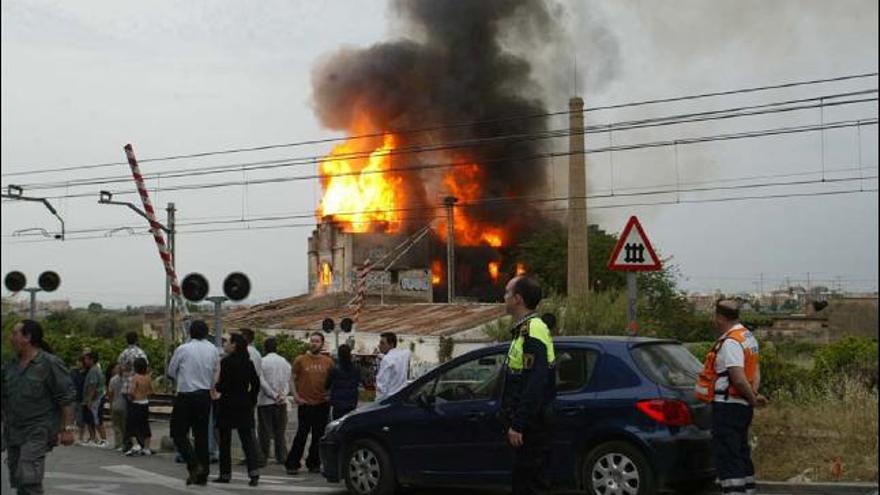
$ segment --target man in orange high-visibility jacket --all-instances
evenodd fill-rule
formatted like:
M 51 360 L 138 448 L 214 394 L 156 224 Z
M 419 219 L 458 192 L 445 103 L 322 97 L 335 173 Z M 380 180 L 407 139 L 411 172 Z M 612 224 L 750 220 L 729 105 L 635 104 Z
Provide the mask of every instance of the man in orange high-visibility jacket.
M 717 302 L 715 314 L 715 323 L 720 336 L 708 359 L 714 359 L 714 369 L 716 377 L 714 381 L 714 396 L 712 404 L 712 444 L 714 461 L 723 493 L 751 495 L 755 493 L 754 467 L 751 459 L 748 430 L 752 420 L 754 407 L 761 407 L 767 403 L 767 399 L 758 393 L 760 382 L 759 351 L 758 342 L 749 330 L 739 322 L 739 305 L 730 299 Z

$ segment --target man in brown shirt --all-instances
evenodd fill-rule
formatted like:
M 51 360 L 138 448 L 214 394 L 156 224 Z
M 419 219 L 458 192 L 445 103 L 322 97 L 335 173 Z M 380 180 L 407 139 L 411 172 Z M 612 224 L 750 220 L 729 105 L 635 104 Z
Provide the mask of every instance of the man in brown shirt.
M 334 359 L 320 353 L 324 346 L 324 337 L 322 333 L 316 332 L 309 337 L 309 352 L 297 357 L 292 365 L 293 393 L 294 399 L 297 405 L 298 429 L 291 448 L 285 463 L 287 474 L 295 475 L 299 472 L 307 438 L 311 433 L 311 440 L 306 465 L 310 472 L 320 472 L 319 442 L 324 433 L 328 421 L 330 406 L 325 385 L 330 371 L 334 366 Z

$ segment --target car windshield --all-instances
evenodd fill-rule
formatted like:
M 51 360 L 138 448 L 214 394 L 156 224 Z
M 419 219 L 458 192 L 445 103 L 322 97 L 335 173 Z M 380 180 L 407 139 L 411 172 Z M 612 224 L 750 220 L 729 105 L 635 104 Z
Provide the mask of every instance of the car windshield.
M 702 366 L 698 360 L 682 345 L 677 343 L 658 343 L 638 346 L 632 349 L 632 355 L 639 367 L 650 379 L 659 384 L 671 387 L 692 387 L 695 383 Z

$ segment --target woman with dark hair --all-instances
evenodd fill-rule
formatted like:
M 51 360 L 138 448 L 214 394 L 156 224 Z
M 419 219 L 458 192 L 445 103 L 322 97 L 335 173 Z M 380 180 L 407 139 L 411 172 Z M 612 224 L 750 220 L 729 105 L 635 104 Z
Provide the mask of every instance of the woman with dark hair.
M 351 349 L 347 344 L 339 345 L 337 365 L 329 372 L 326 388 L 330 391 L 330 402 L 332 409 L 332 419 L 336 420 L 356 409 L 358 400 L 358 389 L 361 382 L 361 376 L 360 369 L 354 365 L 351 355 Z
M 260 386 L 259 377 L 248 353 L 246 340 L 241 334 L 232 334 L 226 348 L 227 354 L 221 361 L 219 377 L 215 388 L 219 396 L 219 410 L 217 425 L 220 435 L 220 460 L 219 464 L 220 474 L 214 481 L 218 483 L 229 483 L 231 479 L 231 429 L 236 429 L 244 451 L 250 480 L 249 486 L 257 486 L 259 479 L 258 459 L 255 450 L 255 441 L 251 433 L 254 426 L 254 413 Z

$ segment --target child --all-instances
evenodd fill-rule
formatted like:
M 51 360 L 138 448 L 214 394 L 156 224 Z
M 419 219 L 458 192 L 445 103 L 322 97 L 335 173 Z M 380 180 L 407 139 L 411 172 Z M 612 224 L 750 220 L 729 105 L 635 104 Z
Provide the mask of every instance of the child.
M 130 408 L 127 413 L 127 420 L 126 437 L 134 436 L 140 445 L 132 447 L 126 454 L 127 456 L 142 455 L 151 455 L 152 451 L 150 450 L 151 430 L 149 424 L 149 395 L 153 392 L 146 359 L 138 358 L 134 361 L 134 374 L 131 379 L 130 399 L 131 398 Z
M 114 433 L 114 448 L 118 451 L 122 451 L 124 443 L 126 423 L 126 399 L 122 392 L 123 383 L 123 379 L 121 375 L 121 367 L 118 365 L 114 365 L 111 372 L 112 376 L 108 386 L 108 397 L 111 407 L 111 417 Z

